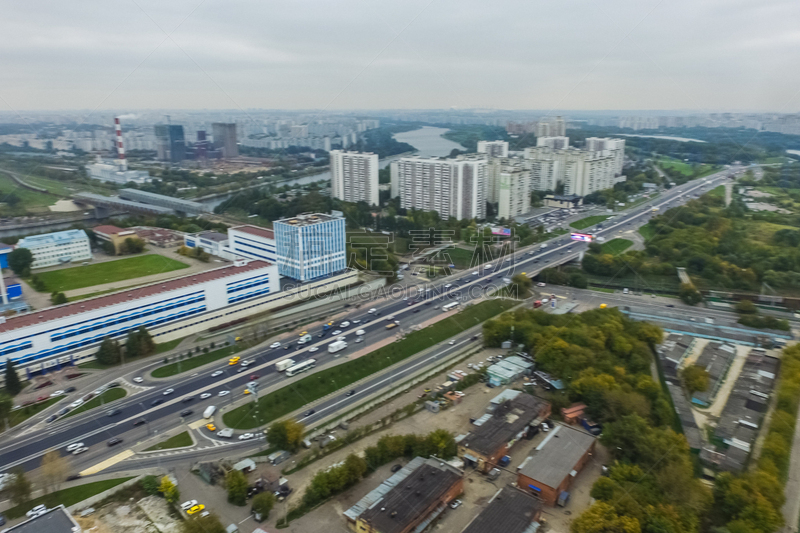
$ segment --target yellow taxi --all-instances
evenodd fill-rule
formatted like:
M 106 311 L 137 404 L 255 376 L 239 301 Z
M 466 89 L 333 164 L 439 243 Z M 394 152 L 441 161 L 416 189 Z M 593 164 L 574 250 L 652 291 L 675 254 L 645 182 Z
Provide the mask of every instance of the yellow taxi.
M 250 389 L 246 388 L 245 390 L 244 388 L 244 394 L 246 395 L 251 394 L 251 393 Z
M 216 431 L 216 428 L 215 424 L 211 423 L 207 423 L 205 427 L 210 431 Z
M 234 365 L 238 364 L 241 358 L 239 356 L 235 356 L 230 359 L 229 360 L 229 365 Z
M 190 508 L 186 511 L 188 515 L 196 514 L 206 508 L 203 504 L 199 504 Z
M 603 303 L 601 303 L 599 307 L 601 308 L 599 309 L 603 309 L 607 308 L 607 304 Z

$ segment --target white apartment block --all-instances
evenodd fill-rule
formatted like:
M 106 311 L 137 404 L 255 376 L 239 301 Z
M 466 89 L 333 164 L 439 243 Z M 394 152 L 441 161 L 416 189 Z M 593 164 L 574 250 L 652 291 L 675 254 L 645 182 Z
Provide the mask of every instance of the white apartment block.
M 32 269 L 47 267 L 66 263 L 86 261 L 93 258 L 89 239 L 85 231 L 76 229 L 26 237 L 17 242 L 16 248 L 27 248 L 31 251 L 33 258 Z
M 486 154 L 490 157 L 508 157 L 508 149 L 509 145 L 507 141 L 479 141 L 477 144 L 477 153 L 481 153 Z
M 537 137 L 537 147 L 548 147 L 554 149 L 567 149 L 569 146 L 569 138 L 565 136 L 547 136 L 545 137 Z
M 621 174 L 624 166 L 625 139 L 602 138 L 592 137 L 585 140 L 585 150 L 594 152 L 601 151 L 612 151 L 612 154 L 615 160 L 615 171 L 617 175 Z
M 526 164 L 530 170 L 530 186 L 532 190 L 553 191 L 560 182 L 564 184 L 564 195 L 574 194 L 584 196 L 596 191 L 611 188 L 619 181 L 617 170 L 620 150 L 585 151 L 573 148 L 565 149 L 554 149 L 543 145 L 543 147 L 527 148 L 525 152 Z
M 350 152 L 339 150 L 332 150 L 330 154 L 332 197 L 348 202 L 364 201 L 371 205 L 379 205 L 378 160 L 378 155 L 373 153 Z
M 426 211 L 436 211 L 443 220 L 452 217 L 459 219 L 485 219 L 486 199 L 487 162 L 484 157 L 472 155 L 448 159 L 413 157 L 402 158 L 392 162 L 392 194 L 400 196 L 401 207 Z
M 520 164 L 504 166 L 499 175 L 497 195 L 497 200 L 498 208 L 497 217 L 508 220 L 528 212 L 531 208 L 530 171 L 524 168 Z

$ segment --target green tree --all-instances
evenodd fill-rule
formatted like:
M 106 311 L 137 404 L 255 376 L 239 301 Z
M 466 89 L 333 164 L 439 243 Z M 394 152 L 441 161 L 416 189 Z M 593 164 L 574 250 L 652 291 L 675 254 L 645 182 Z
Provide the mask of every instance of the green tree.
M 15 274 L 20 277 L 26 277 L 30 276 L 30 269 L 33 262 L 33 254 L 29 249 L 22 247 L 18 247 L 8 254 L 8 265 Z
M 7 394 L 0 392 L 0 427 L 4 427 L 4 422 L 9 415 L 13 406 L 13 401 L 12 397 Z
M 702 301 L 702 296 L 700 292 L 696 289 L 694 285 L 693 284 L 681 284 L 679 291 L 679 296 L 682 301 L 686 304 L 694 306 Z
M 707 390 L 709 383 L 709 374 L 704 368 L 693 364 L 683 369 L 681 375 L 684 384 L 690 394 L 697 392 L 702 392 Z
M 252 503 L 252 513 L 255 514 L 260 515 L 260 520 L 265 520 L 269 518 L 269 515 L 275 503 L 275 495 L 271 492 L 262 492 L 254 497 Z
M 107 336 L 101 343 L 96 356 L 98 362 L 105 365 L 110 365 L 119 364 L 121 357 L 121 351 L 118 342 Z
M 15 364 L 10 357 L 7 357 L 5 367 L 5 386 L 6 390 L 12 397 L 17 395 L 22 389 L 22 385 L 17 372 Z
M 140 338 L 136 330 L 132 330 L 128 332 L 125 344 L 125 348 L 126 358 L 131 359 L 137 357 L 141 355 L 141 345 Z
M 267 439 L 270 445 L 284 450 L 295 451 L 299 448 L 302 443 L 305 426 L 303 424 L 292 419 L 272 423 L 267 432 Z
M 51 298 L 51 303 L 54 305 L 60 305 L 68 303 L 68 300 L 64 293 L 56 291 L 52 293 Z
M 140 355 L 149 355 L 155 352 L 155 343 L 152 338 L 150 334 L 144 326 L 140 326 L 138 330 L 138 334 L 140 346 Z
M 196 515 L 186 520 L 182 521 L 182 527 L 183 533 L 226 533 L 226 529 L 220 521 L 219 518 L 214 515 L 202 516 Z
M 159 483 L 155 475 L 147 475 L 142 479 L 141 484 L 142 487 L 145 492 L 150 495 L 155 495 L 159 493 Z
M 229 503 L 239 506 L 243 506 L 246 504 L 246 500 L 248 485 L 245 475 L 240 470 L 231 470 L 226 476 L 227 498 Z
M 755 314 L 758 312 L 758 308 L 756 306 L 753 301 L 744 299 L 739 301 L 735 306 L 736 311 L 741 314 Z
M 23 469 L 17 467 L 10 473 L 14 476 L 8 485 L 6 490 L 12 502 L 18 505 L 24 504 L 30 500 L 31 490 L 31 483 L 26 477 Z
M 178 501 L 180 497 L 180 493 L 178 488 L 171 480 L 168 476 L 163 476 L 158 489 L 168 503 L 174 503 Z
M 128 237 L 123 242 L 120 247 L 122 253 L 129 254 L 135 254 L 140 253 L 144 250 L 145 246 L 145 242 L 140 238 Z

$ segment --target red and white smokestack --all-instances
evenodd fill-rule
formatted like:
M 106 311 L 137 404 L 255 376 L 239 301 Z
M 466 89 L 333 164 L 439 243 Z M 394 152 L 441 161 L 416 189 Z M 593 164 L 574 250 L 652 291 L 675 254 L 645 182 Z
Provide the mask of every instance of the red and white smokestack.
M 121 127 L 120 121 L 118 117 L 116 117 L 115 122 L 116 138 L 118 155 L 119 159 L 120 169 L 123 171 L 127 171 L 127 165 L 124 148 Z

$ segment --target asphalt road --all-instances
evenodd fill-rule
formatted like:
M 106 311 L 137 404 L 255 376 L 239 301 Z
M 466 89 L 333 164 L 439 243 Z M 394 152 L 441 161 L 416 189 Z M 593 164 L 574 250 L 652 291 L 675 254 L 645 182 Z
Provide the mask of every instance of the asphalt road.
M 240 398 L 251 374 L 259 374 L 262 388 L 290 378 L 275 371 L 274 363 L 290 355 L 296 362 L 313 357 L 320 366 L 361 347 L 396 335 L 398 329 L 420 323 L 442 311 L 434 308 L 450 301 L 456 291 L 464 301 L 492 292 L 503 283 L 502 278 L 521 272 L 532 278 L 543 269 L 573 260 L 588 247 L 586 243 L 574 241 L 567 236 L 547 243 L 545 249 L 538 245 L 521 250 L 503 262 L 498 262 L 425 286 L 431 289 L 425 298 L 415 300 L 412 289 L 400 290 L 395 297 L 374 305 L 379 314 L 368 314 L 369 303 L 365 302 L 344 320 L 362 320 L 341 330 L 349 345 L 342 353 L 328 354 L 327 347 L 336 337 L 320 331 L 308 331 L 314 336 L 312 342 L 298 349 L 295 332 L 278 339 L 282 343 L 292 342 L 292 350 L 261 348 L 252 355 L 242 356 L 256 361 L 247 371 L 239 373 L 224 360 L 202 371 L 179 375 L 173 380 L 145 380 L 144 385 L 152 388 L 125 398 L 114 405 L 123 412 L 109 418 L 101 408 L 47 425 L 38 424 L 0 446 L 0 462 L 6 469 L 20 465 L 27 470 L 37 467 L 43 454 L 52 449 L 62 449 L 72 442 L 82 442 L 91 449 L 83 456 L 76 456 L 75 466 L 79 469 L 82 463 L 93 464 L 118 453 L 132 444 L 179 424 L 198 420 L 207 405 L 221 406 Z M 600 230 L 588 228 L 582 231 L 611 239 L 618 231 L 643 225 L 654 215 L 689 199 L 688 195 L 701 194 L 725 181 L 732 170 L 725 171 L 670 189 L 653 201 L 641 205 L 629 212 L 619 213 Z M 359 394 L 371 393 L 375 388 L 392 385 L 384 378 L 377 378 L 362 385 L 362 390 L 351 397 L 336 397 L 317 406 L 316 413 L 303 421 L 309 424 L 359 400 Z M 422 362 L 413 357 L 399 369 L 397 378 L 416 371 L 420 365 L 431 364 L 455 347 L 448 346 Z M 365 343 L 354 345 L 355 331 L 365 329 Z M 123 438 L 123 443 L 108 448 L 105 443 L 113 437 Z M 390 317 L 399 322 L 400 328 L 385 330 Z M 178 414 L 186 408 L 195 412 L 184 420 Z M 142 417 L 148 423 L 134 428 L 132 423 Z M 211 372 L 222 369 L 223 376 L 212 378 Z M 211 393 L 212 397 L 201 401 L 199 395 L 205 392 Z M 219 397 L 218 393 L 224 389 L 232 392 L 225 397 Z M 169 387 L 175 392 L 163 395 Z M 183 400 L 190 397 L 194 399 L 186 404 Z M 164 401 L 159 405 L 152 405 L 157 400 Z M 459 337 L 459 343 L 468 341 Z

